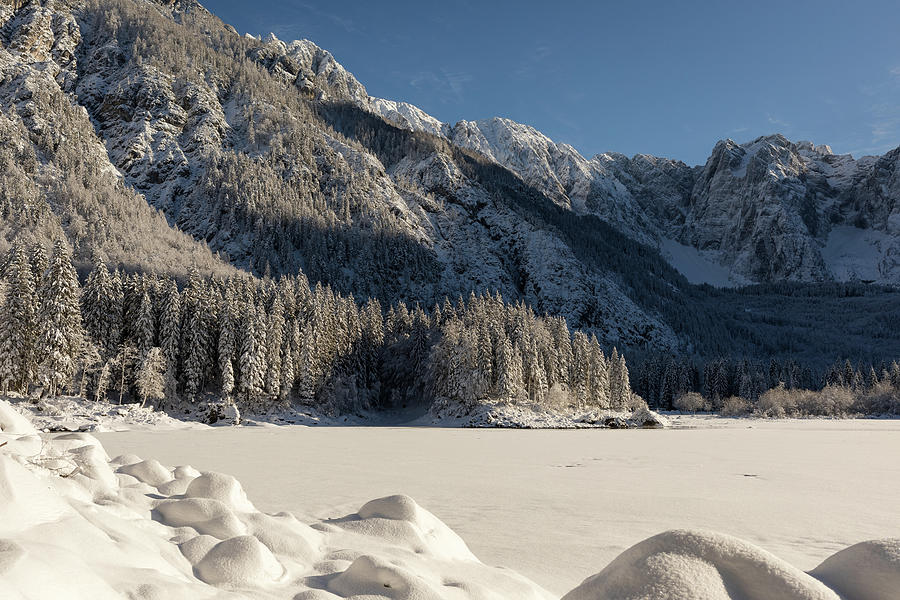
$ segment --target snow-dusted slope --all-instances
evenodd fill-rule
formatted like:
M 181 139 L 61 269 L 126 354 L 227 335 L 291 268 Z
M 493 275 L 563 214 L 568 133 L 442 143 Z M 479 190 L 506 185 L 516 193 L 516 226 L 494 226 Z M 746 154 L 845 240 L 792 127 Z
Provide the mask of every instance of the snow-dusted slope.
M 565 315 L 571 324 L 593 328 L 607 344 L 649 343 L 662 348 L 679 344 L 670 327 L 628 295 L 614 273 L 585 259 L 545 221 L 524 219 L 516 210 L 517 199 L 504 192 L 502 198 L 473 170 L 464 171 L 455 150 L 438 136 L 418 145 L 413 131 L 444 132 L 444 126 L 412 105 L 370 98 L 361 84 L 326 51 L 307 41 L 285 43 L 271 36 L 265 41 L 240 36 L 193 2 L 136 2 L 132 0 L 86 0 L 41 6 L 41 19 L 29 17 L 31 8 L 7 9 L 5 37 L 45 40 L 47 51 L 8 51 L 29 76 L 42 76 L 50 48 L 69 48 L 73 65 L 61 71 L 66 99 L 90 127 L 93 150 L 107 168 L 177 226 L 232 263 L 247 270 L 295 273 L 301 267 L 308 276 L 360 297 L 375 296 L 390 302 L 401 299 L 429 304 L 473 290 L 499 290 L 507 299 L 525 299 L 541 312 Z M 362 135 L 352 140 L 338 133 L 366 118 L 359 113 L 320 114 L 343 102 L 380 112 L 406 131 L 392 142 L 388 153 Z M 55 108 L 38 102 L 37 112 L 53 114 Z M 385 124 L 363 123 L 369 135 Z M 82 238 L 89 255 L 93 236 Z

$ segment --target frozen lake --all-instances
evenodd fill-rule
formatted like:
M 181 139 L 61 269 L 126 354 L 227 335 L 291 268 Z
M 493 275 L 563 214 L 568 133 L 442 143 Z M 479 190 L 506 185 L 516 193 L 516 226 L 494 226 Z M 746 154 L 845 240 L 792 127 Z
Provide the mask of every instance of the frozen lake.
M 900 420 L 808 420 L 766 421 L 686 418 L 700 428 L 660 430 L 490 430 L 419 428 L 361 428 L 253 427 L 179 431 L 138 431 L 96 434 L 111 456 L 129 452 L 171 465 L 188 464 L 237 476 L 257 508 L 270 512 L 287 510 L 308 521 L 350 514 L 371 498 L 398 493 L 408 494 L 459 533 L 482 562 L 513 568 L 556 593 L 562 594 L 602 568 L 625 548 L 661 531 L 674 528 L 702 528 L 735 535 L 755 544 L 808 571 L 830 554 L 861 540 L 900 536 Z

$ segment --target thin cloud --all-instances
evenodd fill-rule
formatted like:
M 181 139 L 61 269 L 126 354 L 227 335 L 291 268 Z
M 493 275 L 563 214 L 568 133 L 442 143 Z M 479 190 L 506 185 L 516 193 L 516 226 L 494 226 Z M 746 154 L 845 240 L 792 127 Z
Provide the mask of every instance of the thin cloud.
M 297 6 L 307 11 L 314 15 L 330 21 L 344 30 L 349 33 L 356 33 L 359 31 L 352 20 L 344 17 L 338 14 L 323 10 L 311 4 L 303 3 Z
M 790 123 L 776 117 L 771 114 L 767 114 L 767 120 L 769 124 L 780 128 L 784 130 L 789 130 L 792 126 Z
M 550 46 L 544 45 L 539 45 L 533 49 L 527 57 L 513 70 L 513 74 L 520 79 L 525 79 L 533 77 L 543 71 L 543 64 L 553 54 L 553 50 Z
M 450 71 L 446 69 L 421 71 L 412 76 L 409 81 L 409 85 L 418 90 L 439 95 L 441 102 L 461 102 L 464 96 L 466 84 L 472 80 L 470 73 L 459 71 Z

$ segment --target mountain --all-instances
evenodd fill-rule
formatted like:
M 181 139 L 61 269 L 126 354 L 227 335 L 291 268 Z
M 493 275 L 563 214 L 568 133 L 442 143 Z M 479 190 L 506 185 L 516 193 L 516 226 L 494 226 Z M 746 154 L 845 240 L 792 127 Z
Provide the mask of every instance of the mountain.
M 900 283 L 900 264 L 897 260 L 900 213 L 897 172 L 900 148 L 880 157 L 864 157 L 858 160 L 849 155 L 834 155 L 828 146 L 816 146 L 809 142 L 793 143 L 777 133 L 739 145 L 730 140 L 720 141 L 703 167 L 690 167 L 680 162 L 648 155 L 599 154 L 588 161 L 569 145 L 556 143 L 531 127 L 501 118 L 438 127 L 427 118 L 405 119 L 371 101 L 368 105 L 395 124 L 439 133 L 455 144 L 478 152 L 507 167 L 560 204 L 579 213 L 593 213 L 636 240 L 658 247 L 673 265 L 693 281 L 720 285 L 786 281 L 816 282 L 857 280 Z
M 65 234 L 82 268 L 97 254 L 112 264 L 185 278 L 191 266 L 206 274 L 247 273 L 260 276 L 302 272 L 344 294 L 429 305 L 473 291 L 494 291 L 595 333 L 606 346 L 706 354 L 791 352 L 801 343 L 837 354 L 855 351 L 883 325 L 857 322 L 853 336 L 818 317 L 788 328 L 790 311 L 802 310 L 804 301 L 775 287 L 756 295 L 697 287 L 693 283 L 738 284 L 853 280 L 896 281 L 896 151 L 877 159 L 834 156 L 827 149 L 771 136 L 747 144 L 719 143 L 704 167 L 646 155 L 601 154 L 590 159 L 528 127 L 503 118 L 446 125 L 411 104 L 375 98 L 328 52 L 310 42 L 244 37 L 192 0 L 1 0 L 0 5 L 0 163 L 3 244 L 24 233 L 41 242 Z M 881 289 L 854 291 L 865 302 L 885 302 Z M 834 303 L 836 297 L 828 286 L 813 292 Z M 757 334 L 769 326 L 778 328 L 774 336 Z

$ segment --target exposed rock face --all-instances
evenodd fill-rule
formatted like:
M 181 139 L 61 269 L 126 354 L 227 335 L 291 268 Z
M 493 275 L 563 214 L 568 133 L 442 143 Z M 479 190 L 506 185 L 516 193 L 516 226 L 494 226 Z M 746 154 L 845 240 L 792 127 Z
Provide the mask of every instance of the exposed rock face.
M 690 167 L 681 162 L 647 155 L 599 154 L 588 161 L 569 145 L 556 143 L 530 126 L 499 118 L 474 122 L 462 121 L 451 127 L 424 118 L 404 119 L 368 100 L 366 105 L 399 126 L 441 134 L 458 146 L 474 150 L 510 169 L 562 205 L 577 212 L 595 214 L 637 240 L 656 246 L 666 238 L 695 248 L 731 271 L 733 282 L 814 281 L 857 279 L 900 282 L 897 234 L 900 226 L 896 203 L 900 195 L 896 174 L 900 148 L 881 157 L 855 159 L 848 155 L 834 155 L 828 146 L 815 146 L 810 142 L 793 143 L 780 135 L 765 136 L 741 145 L 729 140 L 718 142 L 705 166 Z M 835 225 L 886 233 L 886 238 L 842 229 L 831 242 L 829 237 Z

